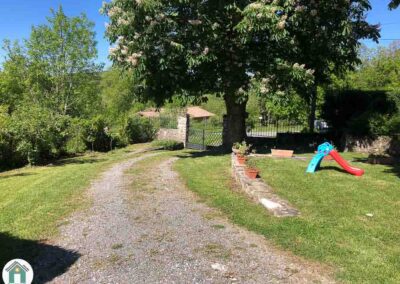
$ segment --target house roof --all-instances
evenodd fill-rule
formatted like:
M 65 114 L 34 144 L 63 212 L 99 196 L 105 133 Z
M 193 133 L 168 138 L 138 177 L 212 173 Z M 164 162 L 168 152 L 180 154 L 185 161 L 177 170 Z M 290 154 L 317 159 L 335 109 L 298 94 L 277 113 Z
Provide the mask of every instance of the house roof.
M 193 107 L 188 107 L 187 109 L 187 113 L 190 117 L 195 118 L 208 118 L 216 115 L 200 107 L 196 106 Z

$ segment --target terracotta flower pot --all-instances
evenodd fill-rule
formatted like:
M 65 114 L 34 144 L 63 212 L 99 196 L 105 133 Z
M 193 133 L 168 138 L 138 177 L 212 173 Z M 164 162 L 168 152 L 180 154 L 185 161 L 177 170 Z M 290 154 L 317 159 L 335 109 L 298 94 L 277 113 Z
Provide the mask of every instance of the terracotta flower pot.
M 277 157 L 288 158 L 294 157 L 293 156 L 294 151 L 292 150 L 287 150 L 275 149 L 271 149 L 271 153 L 273 157 Z
M 237 160 L 240 165 L 244 165 L 246 161 L 247 158 L 245 156 L 238 154 L 237 155 Z
M 256 179 L 259 173 L 259 170 L 254 168 L 248 167 L 246 167 L 245 170 L 246 176 L 251 179 Z

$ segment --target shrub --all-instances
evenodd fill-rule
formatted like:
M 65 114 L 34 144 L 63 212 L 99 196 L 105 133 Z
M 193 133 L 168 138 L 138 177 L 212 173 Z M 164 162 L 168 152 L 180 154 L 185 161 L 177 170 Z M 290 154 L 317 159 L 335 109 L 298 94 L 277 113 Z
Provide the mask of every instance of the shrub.
M 126 139 L 129 144 L 148 142 L 154 140 L 157 133 L 157 128 L 150 119 L 140 117 L 135 115 L 136 116 L 131 116 L 126 119 L 122 132 L 122 136 Z
M 246 162 L 247 167 L 256 169 L 257 167 L 257 163 L 255 159 L 253 158 L 248 158 Z
M 348 133 L 357 136 L 369 136 L 389 134 L 389 128 L 387 123 L 396 112 L 396 104 L 392 96 L 384 91 L 371 91 L 349 90 L 327 91 L 325 102 L 322 108 L 322 116 L 331 126 L 333 131 L 340 133 Z
M 238 153 L 243 156 L 246 155 L 248 155 L 250 153 L 250 149 L 252 145 L 247 145 L 247 144 L 244 140 L 243 142 L 238 145 L 239 144 L 236 144 L 237 150 L 238 148 Z
M 398 134 L 400 134 L 400 113 L 398 113 L 392 117 L 388 120 L 387 125 L 389 133 Z
M 0 169 L 7 168 L 14 166 L 18 161 L 13 145 L 13 141 L 10 129 L 11 123 L 11 119 L 7 111 L 7 107 L 3 106 L 0 106 Z
M 97 151 L 104 152 L 111 150 L 111 147 L 113 142 L 113 138 L 110 134 L 109 127 L 107 122 L 105 118 L 101 116 L 97 116 L 87 121 L 86 120 L 83 135 L 83 137 L 87 147 L 93 151 Z
M 85 123 L 86 121 L 79 119 L 72 119 L 67 131 L 67 136 L 68 136 L 65 147 L 65 151 L 69 154 L 83 153 L 83 152 L 87 150 L 87 144 L 84 138 L 85 130 Z
M 10 129 L 15 145 L 15 150 L 17 155 L 20 155 L 24 163 L 33 164 L 40 163 L 48 159 L 59 157 L 62 153 L 62 146 L 65 142 L 66 138 L 66 130 L 68 123 L 68 117 L 52 113 L 48 110 L 34 105 L 22 106 L 15 111 L 11 117 L 11 124 Z
M 165 150 L 171 150 L 171 151 L 175 150 L 179 150 L 184 148 L 184 144 L 181 142 L 180 142 L 173 140 L 157 140 L 153 142 L 152 145 L 156 147 L 161 147 Z

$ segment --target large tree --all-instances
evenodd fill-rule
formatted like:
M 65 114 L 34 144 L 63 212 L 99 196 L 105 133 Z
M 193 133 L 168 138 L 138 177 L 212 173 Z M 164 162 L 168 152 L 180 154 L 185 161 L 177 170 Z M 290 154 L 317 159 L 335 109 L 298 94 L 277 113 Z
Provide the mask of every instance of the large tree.
M 245 138 L 246 105 L 249 88 L 257 87 L 262 95 L 270 95 L 277 92 L 289 92 L 294 88 L 306 94 L 315 70 L 317 76 L 344 63 L 349 65 L 357 60 L 356 51 L 359 38 L 377 36 L 376 27 L 371 26 L 366 22 L 364 13 L 370 8 L 367 0 L 306 1 L 302 0 L 247 1 L 159 0 L 115 0 L 104 5 L 103 10 L 110 18 L 106 33 L 111 42 L 115 44 L 110 50 L 110 57 L 117 64 L 134 70 L 141 83 L 139 91 L 147 97 L 155 99 L 159 104 L 175 95 L 201 97 L 208 92 L 222 95 L 226 103 L 228 128 L 224 142 L 225 146 Z
M 77 115 L 93 107 L 94 98 L 98 95 L 97 85 L 98 85 L 99 74 L 102 69 L 103 65 L 96 63 L 97 53 L 94 27 L 94 23 L 88 20 L 84 14 L 77 17 L 67 17 L 60 6 L 57 11 L 51 10 L 51 17 L 47 17 L 48 23 L 37 27 L 33 27 L 30 38 L 26 40 L 27 56 L 29 62 L 30 88 L 30 93 L 31 99 L 61 114 Z

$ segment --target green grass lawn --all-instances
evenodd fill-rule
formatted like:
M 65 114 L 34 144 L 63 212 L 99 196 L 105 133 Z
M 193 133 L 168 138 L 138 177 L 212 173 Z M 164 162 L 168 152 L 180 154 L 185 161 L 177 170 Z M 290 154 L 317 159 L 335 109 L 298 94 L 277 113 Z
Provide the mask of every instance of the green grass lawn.
M 226 155 L 204 156 L 193 153 L 191 157 L 177 161 L 176 168 L 187 182 L 188 187 L 204 198 L 207 203 L 220 209 L 234 222 L 263 235 L 280 246 L 290 250 L 296 254 L 331 265 L 336 269 L 338 279 L 347 282 L 370 283 L 400 283 L 400 199 L 399 172 L 388 166 L 371 165 L 359 162 L 353 164 L 364 169 L 366 173 L 363 177 L 358 178 L 345 173 L 333 162 L 323 162 L 321 171 L 314 174 L 305 174 L 307 162 L 302 160 L 261 158 L 257 162 L 262 176 L 275 190 L 280 196 L 287 199 L 301 212 L 301 216 L 296 218 L 277 218 L 270 215 L 259 205 L 255 204 L 243 195 L 231 190 L 232 184 L 230 169 L 230 157 Z M 363 158 L 361 155 L 345 154 L 344 157 L 349 160 Z M 370 212 L 374 217 L 367 217 Z
M 10 258 L 14 253 L 19 240 L 38 240 L 50 237 L 57 233 L 57 229 L 62 219 L 75 210 L 87 206 L 89 201 L 84 198 L 84 190 L 96 176 L 114 162 L 124 159 L 126 153 L 146 146 L 142 144 L 104 154 L 98 153 L 89 154 L 79 157 L 62 160 L 52 165 L 37 167 L 28 167 L 0 173 L 0 265 Z M 28 258 L 31 252 L 25 252 Z

